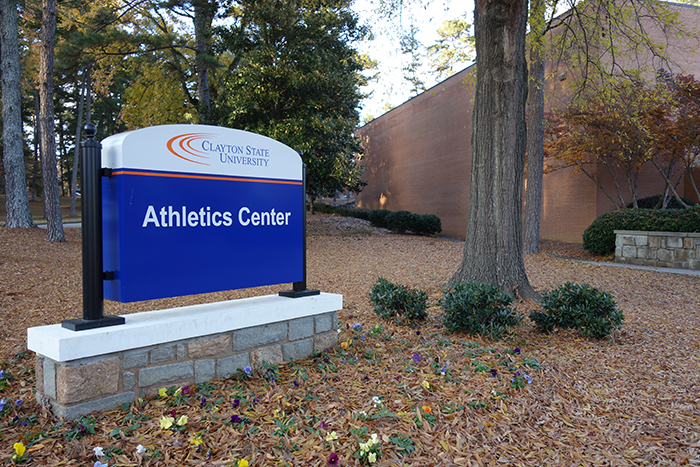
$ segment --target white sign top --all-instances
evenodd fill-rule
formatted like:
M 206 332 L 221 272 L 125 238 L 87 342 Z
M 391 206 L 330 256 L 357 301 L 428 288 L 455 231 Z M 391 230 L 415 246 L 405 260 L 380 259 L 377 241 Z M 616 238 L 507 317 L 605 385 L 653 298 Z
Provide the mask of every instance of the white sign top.
M 295 150 L 277 141 L 264 136 L 240 130 L 204 125 L 161 125 L 127 132 L 108 137 L 102 141 L 102 167 L 115 169 L 124 168 L 172 172 L 220 175 L 230 175 L 268 179 L 302 180 L 302 160 Z

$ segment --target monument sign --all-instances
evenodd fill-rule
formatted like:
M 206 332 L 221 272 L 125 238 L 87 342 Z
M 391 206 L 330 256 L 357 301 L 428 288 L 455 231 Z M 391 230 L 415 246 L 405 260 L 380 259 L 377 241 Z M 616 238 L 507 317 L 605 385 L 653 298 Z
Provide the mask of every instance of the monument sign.
M 304 270 L 304 206 L 303 165 L 300 157 L 293 149 L 267 137 L 239 130 L 201 125 L 165 125 L 142 129 L 111 136 L 102 141 L 102 166 L 108 176 L 102 178 L 102 218 L 103 256 L 105 275 L 104 298 L 122 302 L 134 301 L 302 281 Z

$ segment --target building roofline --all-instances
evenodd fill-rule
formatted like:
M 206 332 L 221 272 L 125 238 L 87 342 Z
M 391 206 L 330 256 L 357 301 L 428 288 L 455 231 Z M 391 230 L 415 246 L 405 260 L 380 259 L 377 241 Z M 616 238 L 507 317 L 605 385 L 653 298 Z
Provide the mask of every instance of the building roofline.
M 376 117 L 357 128 L 358 130 L 368 125 L 376 120 L 385 116 L 397 109 L 409 103 L 413 100 L 419 97 L 437 87 L 440 86 L 456 76 L 475 66 L 477 64 L 474 58 L 474 62 L 461 70 L 442 80 L 419 94 L 408 99 L 382 114 Z M 683 3 L 660 0 L 661 2 L 673 7 L 684 7 L 696 9 L 700 9 L 700 4 L 698 5 Z M 571 8 L 552 18 L 552 21 L 557 20 L 567 15 L 571 14 Z

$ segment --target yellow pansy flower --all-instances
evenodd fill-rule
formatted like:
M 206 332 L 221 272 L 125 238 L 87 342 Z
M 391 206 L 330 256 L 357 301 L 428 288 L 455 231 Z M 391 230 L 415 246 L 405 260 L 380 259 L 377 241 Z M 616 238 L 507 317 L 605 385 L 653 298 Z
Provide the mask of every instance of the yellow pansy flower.
M 170 417 L 162 416 L 160 423 L 161 428 L 165 429 L 169 429 L 173 424 L 175 420 L 173 417 Z
M 18 443 L 16 443 L 13 445 L 16 455 L 20 457 L 23 456 L 26 451 L 26 449 L 22 442 Z

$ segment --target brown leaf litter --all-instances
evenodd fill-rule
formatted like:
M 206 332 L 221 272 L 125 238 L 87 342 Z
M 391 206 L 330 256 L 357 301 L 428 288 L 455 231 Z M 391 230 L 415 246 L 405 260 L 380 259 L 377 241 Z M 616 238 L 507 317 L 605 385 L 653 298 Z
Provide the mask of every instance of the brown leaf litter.
M 98 459 L 92 449 L 101 446 L 106 455 L 99 459 L 110 466 L 231 466 L 244 459 L 251 465 L 327 466 L 332 452 L 338 454 L 340 466 L 359 465 L 360 445 L 376 433 L 381 455 L 373 466 L 483 466 L 487 465 L 570 466 L 700 465 L 700 338 L 700 281 L 698 277 L 577 262 L 556 255 L 591 259 L 579 246 L 543 242 L 542 252 L 524 257 L 530 281 L 538 292 L 568 281 L 590 284 L 611 293 L 624 313 L 623 329 L 609 340 L 586 340 L 569 331 L 540 336 L 526 318 L 513 339 L 499 343 L 443 331 L 438 298 L 462 257 L 463 241 L 395 235 L 358 220 L 317 214 L 308 220 L 308 286 L 344 295 L 344 309 L 339 312 L 342 347 L 308 359 L 257 372 L 249 379 L 234 377 L 188 388 L 184 394 L 142 400 L 127 408 L 94 414 L 94 434 L 80 435 L 80 423 L 62 421 L 42 411 L 34 400 L 33 356 L 26 349 L 26 328 L 81 316 L 80 230 L 67 228 L 67 243 L 46 243 L 44 231 L 0 229 L 0 361 L 6 388 L 0 381 L 0 398 L 5 398 L 5 410 L 0 417 L 0 463 L 12 464 L 13 445 L 21 441 L 27 448 L 26 465 L 92 466 Z M 430 297 L 429 317 L 414 328 L 383 321 L 374 314 L 367 294 L 378 276 L 426 291 Z M 281 288 L 277 286 L 125 304 L 106 302 L 106 313 L 120 314 L 273 293 Z M 162 429 L 160 419 L 169 416 L 188 418 L 182 427 Z M 521 389 L 514 383 L 516 371 L 533 379 Z M 529 305 L 521 302 L 518 309 L 527 315 Z

